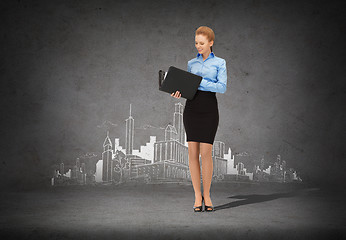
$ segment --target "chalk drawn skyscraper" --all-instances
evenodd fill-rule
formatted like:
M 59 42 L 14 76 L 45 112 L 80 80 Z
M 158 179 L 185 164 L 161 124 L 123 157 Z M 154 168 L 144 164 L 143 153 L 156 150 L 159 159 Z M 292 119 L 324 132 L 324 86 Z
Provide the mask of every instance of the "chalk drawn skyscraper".
M 134 132 L 134 120 L 132 116 L 131 115 L 131 103 L 130 105 L 130 115 L 128 119 L 126 119 L 126 142 L 125 144 L 126 154 L 132 154 L 133 150 Z
M 177 140 L 184 145 L 185 145 L 185 131 L 183 123 L 183 112 L 184 108 L 182 104 L 180 102 L 176 104 L 175 103 L 175 108 L 173 120 L 173 125 L 175 128 L 177 132 Z
M 113 164 L 112 160 L 113 154 L 112 147 L 112 143 L 109 137 L 109 132 L 107 132 L 107 136 L 104 142 L 103 147 L 103 151 L 102 155 L 103 163 L 102 180 L 106 182 L 111 181 L 112 179 L 112 164 Z

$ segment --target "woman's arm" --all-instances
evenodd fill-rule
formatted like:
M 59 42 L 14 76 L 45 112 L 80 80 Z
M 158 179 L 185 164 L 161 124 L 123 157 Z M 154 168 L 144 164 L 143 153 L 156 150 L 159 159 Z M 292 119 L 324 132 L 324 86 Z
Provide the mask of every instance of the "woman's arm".
M 217 82 L 208 81 L 203 78 L 200 84 L 203 88 L 209 91 L 214 92 L 225 93 L 227 89 L 227 75 L 226 62 L 223 58 L 223 60 L 220 66 L 219 67 L 216 78 L 217 80 Z

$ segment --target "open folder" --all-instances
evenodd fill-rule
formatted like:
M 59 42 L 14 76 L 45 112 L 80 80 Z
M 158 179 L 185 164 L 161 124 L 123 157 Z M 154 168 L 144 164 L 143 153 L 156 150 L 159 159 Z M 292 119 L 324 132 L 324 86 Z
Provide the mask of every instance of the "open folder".
M 166 92 L 170 94 L 174 93 L 178 90 L 181 94 L 181 97 L 192 100 L 197 91 L 201 81 L 202 81 L 202 77 L 191 73 L 187 71 L 177 68 L 173 66 L 170 66 L 168 72 L 165 72 L 161 70 L 159 72 L 159 90 Z

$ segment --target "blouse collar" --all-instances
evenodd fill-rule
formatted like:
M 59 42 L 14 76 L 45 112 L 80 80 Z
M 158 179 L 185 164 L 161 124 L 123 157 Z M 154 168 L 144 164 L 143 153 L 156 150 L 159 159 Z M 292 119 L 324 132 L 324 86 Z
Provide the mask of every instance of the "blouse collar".
M 215 57 L 214 53 L 212 51 L 207 58 L 208 59 L 210 57 Z M 197 59 L 198 58 L 203 55 L 200 53 L 198 53 L 197 55 Z

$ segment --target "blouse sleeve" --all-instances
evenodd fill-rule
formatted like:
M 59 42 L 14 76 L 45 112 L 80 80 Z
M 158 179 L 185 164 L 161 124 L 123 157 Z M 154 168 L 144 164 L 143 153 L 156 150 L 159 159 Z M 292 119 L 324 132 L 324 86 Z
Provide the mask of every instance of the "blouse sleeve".
M 188 60 L 187 67 L 187 71 L 191 73 L 191 68 Z
M 217 80 L 217 82 L 208 81 L 203 78 L 200 84 L 203 88 L 213 92 L 225 93 L 227 89 L 227 75 L 226 62 L 223 58 L 223 60 L 220 66 L 219 67 L 216 78 Z

